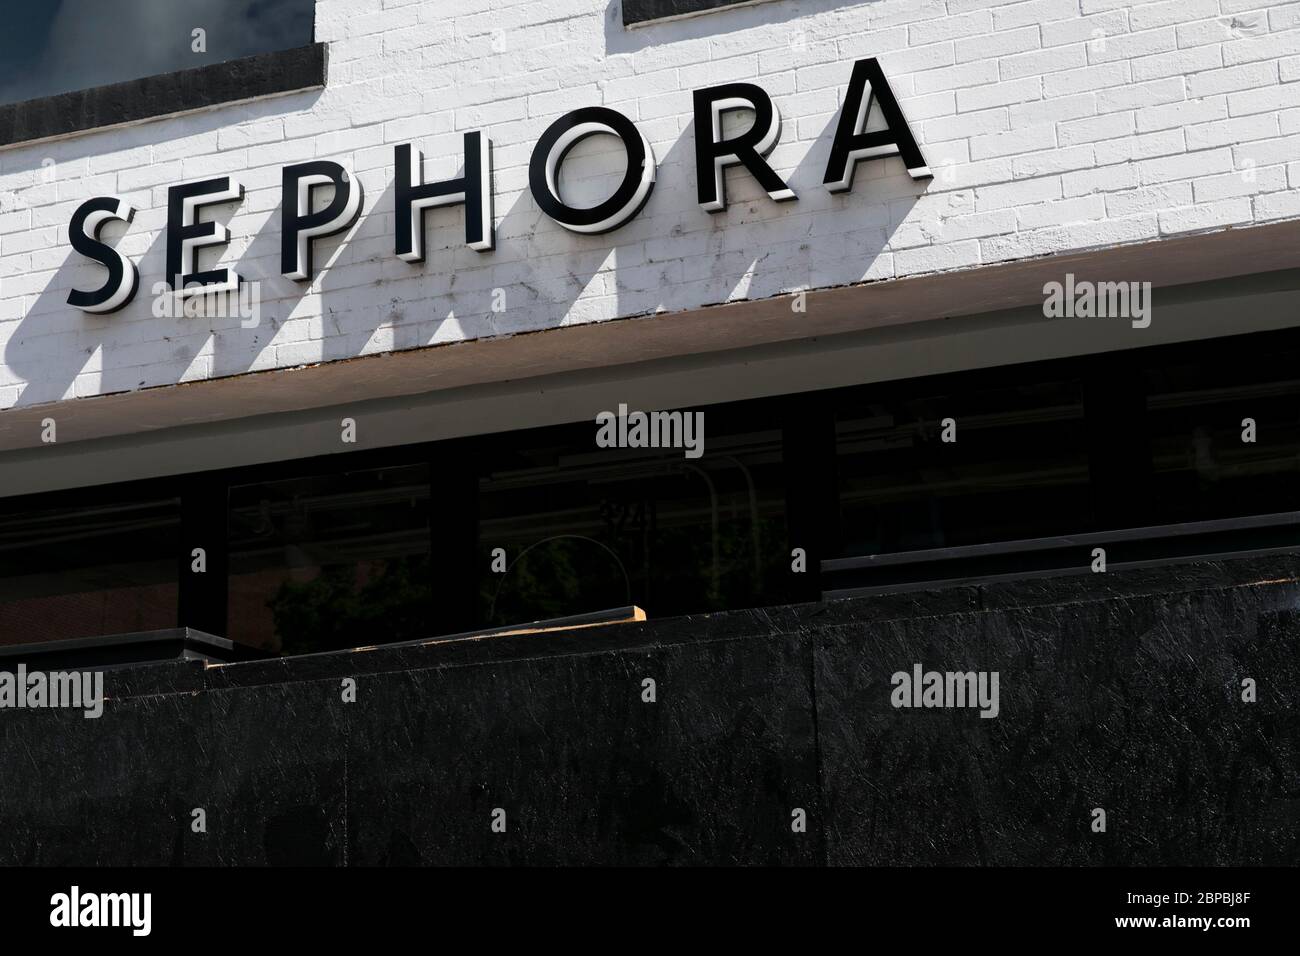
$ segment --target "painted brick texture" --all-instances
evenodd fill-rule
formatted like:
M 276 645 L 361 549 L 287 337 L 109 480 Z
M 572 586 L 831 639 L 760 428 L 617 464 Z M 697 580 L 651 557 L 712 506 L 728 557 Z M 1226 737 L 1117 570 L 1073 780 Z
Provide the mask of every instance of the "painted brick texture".
M 1300 217 L 1300 3 L 1257 0 L 874 0 L 784 0 L 627 30 L 610 0 L 319 0 L 316 35 L 330 46 L 326 88 L 0 151 L 0 409 L 403 349 L 672 311 L 802 289 L 895 278 Z M 641 214 L 615 233 L 587 238 L 565 231 L 540 212 L 527 189 L 527 160 L 540 133 L 563 112 L 586 104 L 613 107 L 629 116 L 652 144 L 658 163 L 657 187 Z M 226 173 L 245 184 L 245 201 L 208 214 L 230 228 L 231 244 L 199 262 L 229 265 L 260 286 L 261 323 L 246 329 L 238 316 L 157 316 L 151 287 L 163 279 L 167 186 Z M 782 139 L 769 159 L 800 199 L 773 204 L 742 169 L 728 174 L 729 209 L 711 216 L 696 205 L 690 91 L 734 79 L 758 82 L 783 114 Z M 495 145 L 497 248 L 484 254 L 465 248 L 461 209 L 430 212 L 426 263 L 410 265 L 394 256 L 393 148 L 408 141 L 425 152 L 425 179 L 450 177 L 459 170 L 462 133 L 487 129 Z M 913 182 L 897 158 L 863 164 L 851 192 L 832 196 L 820 185 L 853 60 L 878 57 L 936 177 Z M 348 234 L 317 243 L 318 277 L 303 285 L 279 275 L 280 166 L 315 158 L 338 160 L 356 171 L 366 191 L 361 218 Z M 137 261 L 141 292 L 125 311 L 95 318 L 65 304 L 69 289 L 98 287 L 103 270 L 70 250 L 66 223 L 81 201 L 100 194 L 123 195 L 139 210 L 132 225 L 110 224 L 102 234 Z M 601 136 L 574 150 L 561 183 L 577 204 L 602 199 L 622 174 L 622 150 Z

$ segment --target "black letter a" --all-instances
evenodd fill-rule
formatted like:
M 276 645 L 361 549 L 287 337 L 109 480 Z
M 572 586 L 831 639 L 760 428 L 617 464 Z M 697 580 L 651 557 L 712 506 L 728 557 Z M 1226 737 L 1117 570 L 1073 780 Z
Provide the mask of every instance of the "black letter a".
M 851 190 L 858 161 L 899 155 L 913 179 L 931 178 L 931 173 L 876 59 L 870 58 L 857 61 L 854 65 L 823 184 L 833 193 Z M 865 131 L 873 99 L 878 102 L 887 129 L 871 132 Z

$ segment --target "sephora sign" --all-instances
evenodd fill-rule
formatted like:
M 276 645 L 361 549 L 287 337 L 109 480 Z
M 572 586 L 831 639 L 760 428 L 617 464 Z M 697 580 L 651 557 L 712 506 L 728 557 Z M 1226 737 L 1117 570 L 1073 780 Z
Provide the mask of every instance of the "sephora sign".
M 655 185 L 656 164 L 651 145 L 626 116 L 606 107 L 583 107 L 561 116 L 541 135 L 530 157 L 529 188 L 539 209 L 567 230 L 588 235 L 610 232 L 630 221 L 647 202 Z M 765 160 L 780 136 L 780 118 L 774 102 L 760 87 L 749 83 L 731 83 L 694 91 L 694 143 L 699 205 L 711 214 L 727 209 L 724 173 L 730 167 L 743 166 L 775 202 L 796 201 L 796 195 Z M 439 182 L 424 183 L 422 155 L 406 143 L 394 149 L 396 234 L 395 255 L 409 263 L 424 262 L 425 212 L 436 207 L 464 205 L 466 245 L 481 252 L 495 248 L 491 144 L 485 131 L 471 131 L 464 135 L 463 176 Z M 855 62 L 822 185 L 831 192 L 850 191 L 860 161 L 899 155 L 913 179 L 932 175 L 875 58 Z M 282 169 L 281 273 L 300 282 L 313 279 L 313 241 L 348 229 L 362 212 L 362 184 L 341 163 L 315 160 Z M 198 219 L 203 207 L 243 200 L 243 186 L 228 176 L 169 187 L 166 235 L 166 285 L 177 297 L 238 290 L 242 278 L 228 266 L 196 272 L 199 249 L 227 244 L 230 236 L 223 225 Z M 69 237 L 73 249 L 107 268 L 107 281 L 92 291 L 72 290 L 67 303 L 89 313 L 109 313 L 128 305 L 140 287 L 136 264 L 97 238 L 103 224 L 113 218 L 130 222 L 135 211 L 123 198 L 103 196 L 84 201 L 70 220 Z M 580 208 L 567 204 L 559 191 L 559 171 L 569 151 L 582 140 L 597 133 L 618 137 L 627 153 L 626 174 L 614 193 L 594 207 Z M 723 138 L 723 114 L 751 110 L 755 120 L 743 133 Z M 314 192 L 332 186 L 332 199 L 314 211 Z M 873 104 L 877 107 L 885 128 L 866 131 Z

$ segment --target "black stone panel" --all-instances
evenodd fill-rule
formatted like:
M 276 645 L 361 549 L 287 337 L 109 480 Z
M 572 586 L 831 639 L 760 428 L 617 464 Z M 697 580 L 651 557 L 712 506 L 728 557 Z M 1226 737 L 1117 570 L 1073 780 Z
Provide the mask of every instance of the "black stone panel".
M 272 94 L 322 87 L 326 76 L 326 44 L 314 43 L 301 47 L 249 56 L 195 68 L 10 104 L 0 105 L 0 146 L 30 141 L 128 123 Z
M 204 755 L 208 742 L 207 702 L 202 696 L 176 696 L 105 701 L 102 716 L 87 719 L 79 709 L 0 710 L 0 865 L 179 865 L 185 862 L 190 846 L 188 795 L 210 772 Z
M 108 671 L 104 716 L 88 721 L 77 711 L 0 709 L 0 864 L 819 864 L 1272 864 L 1300 862 L 1300 605 L 1293 559 L 1204 566 L 1182 577 L 1168 569 L 1090 576 L 1066 585 L 1025 584 L 1020 607 L 1012 586 L 969 588 L 673 619 L 549 634 L 425 644 L 214 666 L 183 660 Z M 936 670 L 999 670 L 1000 715 L 982 720 L 974 711 L 893 709 L 889 676 L 917 662 Z M 1107 833 L 1090 831 L 1092 807 L 1107 809 Z M 491 832 L 492 808 L 506 809 L 507 833 Z M 790 812 L 807 810 L 808 832 L 792 833 Z M 1257 681 L 1258 702 L 1241 702 L 1241 680 Z M 645 677 L 657 681 L 657 703 L 640 701 Z M 343 703 L 341 681 L 357 680 L 357 702 Z M 206 810 L 206 833 L 190 828 L 195 807 Z
M 810 681 L 812 665 L 804 642 L 786 637 L 516 662 L 498 666 L 462 666 L 363 678 L 351 721 L 349 842 L 357 864 L 809 864 L 818 861 L 819 815 Z M 803 834 L 791 831 L 791 810 L 804 807 L 811 824 Z M 495 808 L 505 810 L 506 832 L 493 833 L 490 822 Z M 656 702 L 641 700 L 646 677 L 656 681 Z
M 343 704 L 337 682 L 313 681 L 243 688 L 209 694 L 209 738 L 204 744 L 205 770 L 187 783 L 186 798 L 189 805 L 206 809 L 207 833 L 193 834 L 187 845 L 187 865 L 335 866 L 349 863 L 345 824 L 349 795 L 347 704 Z
M 830 863 L 1138 865 L 1294 864 L 1300 857 L 1300 711 L 1290 689 L 1297 687 L 1300 631 L 1245 589 L 1170 596 L 1164 601 L 1139 598 L 890 622 L 878 627 L 837 629 L 819 637 L 817 652 L 818 717 L 826 791 Z M 973 711 L 892 708 L 890 675 L 917 662 L 933 670 L 999 670 L 1000 715 L 986 720 Z M 1268 674 L 1257 704 L 1241 702 L 1240 680 Z M 1107 814 L 1107 832 L 1093 833 L 1091 811 L 1100 806 Z

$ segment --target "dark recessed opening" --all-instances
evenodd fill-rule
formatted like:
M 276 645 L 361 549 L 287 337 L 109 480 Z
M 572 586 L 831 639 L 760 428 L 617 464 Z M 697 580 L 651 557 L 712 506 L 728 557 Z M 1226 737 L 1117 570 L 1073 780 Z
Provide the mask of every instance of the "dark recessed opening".
M 0 147 L 135 122 L 273 94 L 323 87 L 326 70 L 325 43 L 314 43 L 302 47 L 263 53 L 215 64 L 14 103 L 0 105 Z
M 722 8 L 768 2 L 770 0 L 623 0 L 623 21 L 625 26 L 633 26 L 648 22 L 703 13 Z

